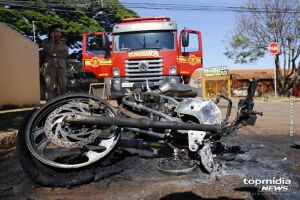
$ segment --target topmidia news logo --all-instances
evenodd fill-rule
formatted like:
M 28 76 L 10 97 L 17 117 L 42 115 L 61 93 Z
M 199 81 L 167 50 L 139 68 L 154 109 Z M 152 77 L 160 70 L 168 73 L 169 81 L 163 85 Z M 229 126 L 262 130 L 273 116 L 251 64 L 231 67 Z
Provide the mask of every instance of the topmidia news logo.
M 275 178 L 275 177 L 272 179 L 253 179 L 255 178 L 250 179 L 244 178 L 244 181 L 243 181 L 245 185 L 253 185 L 258 188 L 258 192 L 266 192 L 277 193 L 281 193 L 290 192 L 291 190 L 291 181 L 290 179 L 282 178 Z

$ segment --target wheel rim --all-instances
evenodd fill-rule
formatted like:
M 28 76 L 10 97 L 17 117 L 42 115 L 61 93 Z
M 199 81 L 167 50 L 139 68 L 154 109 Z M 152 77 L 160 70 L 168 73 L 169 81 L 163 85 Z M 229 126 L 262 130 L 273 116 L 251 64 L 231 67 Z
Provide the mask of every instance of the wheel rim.
M 79 168 L 87 166 L 106 157 L 115 147 L 120 136 L 120 132 L 117 126 L 107 127 L 101 127 L 101 129 L 94 129 L 94 127 L 72 127 L 73 135 L 69 137 L 71 135 L 66 135 L 66 129 L 64 133 L 61 126 L 61 131 L 55 139 L 51 138 L 49 134 L 46 134 L 47 128 L 46 126 L 48 117 L 54 112 L 63 107 L 73 107 L 71 105 L 83 105 L 84 109 L 82 110 L 77 110 L 77 114 L 80 113 L 87 114 L 88 104 L 89 100 L 97 101 L 102 107 L 101 113 L 99 115 L 104 115 L 112 117 L 116 116 L 114 109 L 106 103 L 91 97 L 77 97 L 60 101 L 42 109 L 33 115 L 26 128 L 26 142 L 29 150 L 36 159 L 47 165 L 57 168 L 62 168 L 66 169 L 71 168 Z M 64 117 L 75 112 L 71 108 L 68 112 L 67 110 L 63 116 Z M 82 134 L 83 130 L 85 130 L 86 135 Z M 61 141 L 66 142 L 60 145 Z M 98 131 L 95 135 L 95 130 Z M 62 117 L 59 118 L 61 121 Z

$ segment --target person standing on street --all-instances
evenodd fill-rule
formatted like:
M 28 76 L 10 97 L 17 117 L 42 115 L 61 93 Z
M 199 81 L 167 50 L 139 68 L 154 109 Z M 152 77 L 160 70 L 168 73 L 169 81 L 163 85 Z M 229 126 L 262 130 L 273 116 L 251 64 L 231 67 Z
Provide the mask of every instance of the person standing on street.
M 62 95 L 66 93 L 67 80 L 66 63 L 66 59 L 69 54 L 65 39 L 62 36 L 62 29 L 61 25 L 57 24 L 51 26 L 49 30 L 49 34 L 48 39 L 44 42 L 43 46 L 45 58 L 44 68 L 44 75 L 46 88 L 45 89 L 45 96 L 47 100 L 49 100 L 55 97 L 54 92 L 55 84 L 58 88 L 58 95 Z

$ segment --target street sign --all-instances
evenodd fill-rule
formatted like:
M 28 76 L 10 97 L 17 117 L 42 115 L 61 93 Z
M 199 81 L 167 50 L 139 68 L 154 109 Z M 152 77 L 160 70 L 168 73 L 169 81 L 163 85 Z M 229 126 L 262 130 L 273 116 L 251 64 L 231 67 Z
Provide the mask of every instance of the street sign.
M 280 52 L 280 45 L 276 42 L 271 42 L 268 46 L 268 50 L 271 54 L 276 55 Z M 276 69 L 275 62 L 273 62 L 274 66 L 274 95 L 277 96 L 277 92 L 276 89 L 277 83 L 276 79 L 277 79 L 276 73 Z
M 204 68 L 204 75 L 205 77 L 212 76 L 223 76 L 228 75 L 228 70 L 227 66 L 221 66 L 219 67 L 214 67 L 208 68 Z
M 271 42 L 268 46 L 268 50 L 271 54 L 275 55 L 279 53 L 280 52 L 280 48 L 279 44 L 275 42 Z

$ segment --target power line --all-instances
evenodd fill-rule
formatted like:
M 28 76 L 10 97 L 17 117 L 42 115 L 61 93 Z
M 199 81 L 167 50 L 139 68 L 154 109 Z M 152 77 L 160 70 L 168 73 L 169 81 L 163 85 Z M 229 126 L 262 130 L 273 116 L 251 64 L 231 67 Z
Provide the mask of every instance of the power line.
M 54 11 L 61 12 L 78 13 L 93 13 L 97 14 L 95 12 L 87 11 L 80 11 L 72 10 L 70 9 L 75 9 L 79 7 L 75 6 L 58 5 L 52 6 L 51 3 L 49 7 L 45 6 L 39 6 L 30 2 L 25 2 L 25 4 L 16 3 L 11 1 L 6 1 L 0 0 L 0 5 L 2 5 L 12 7 L 26 8 L 39 10 L 43 10 Z M 113 14 L 105 13 L 105 15 L 115 15 Z M 61 9 L 61 7 L 67 8 L 69 10 L 63 9 Z
M 200 11 L 223 12 L 261 12 L 284 13 L 296 13 L 294 14 L 300 13 L 299 9 L 293 9 L 288 10 L 284 9 L 277 9 L 276 11 L 272 11 L 268 10 L 268 11 L 264 8 L 249 9 L 249 8 L 241 6 L 213 6 L 194 4 L 181 4 L 167 3 L 169 4 L 163 3 L 136 3 L 124 2 L 121 4 L 111 3 L 105 2 L 107 3 L 103 3 L 104 8 L 111 6 L 124 6 L 127 8 L 132 9 L 136 8 L 140 9 L 163 10 L 167 10 L 190 11 Z M 89 3 L 82 3 L 82 1 L 72 1 L 72 4 L 61 4 L 61 1 L 45 1 L 46 6 L 37 6 L 36 2 L 28 1 L 14 1 L 0 0 L 0 5 L 5 5 L 13 7 L 21 7 L 41 9 L 48 9 L 47 6 L 57 11 L 74 12 L 78 11 L 66 10 L 61 9 L 61 7 L 69 9 L 82 8 L 88 7 Z M 96 7 L 101 1 L 94 1 Z M 88 11 L 84 12 L 92 13 Z
M 128 8 L 152 9 L 159 10 L 157 9 L 164 10 L 164 9 L 171 10 L 178 10 L 199 11 L 219 11 L 240 12 L 267 12 L 266 8 L 259 8 L 251 9 L 246 7 L 240 6 L 218 6 L 198 5 L 194 4 L 194 5 L 173 4 L 169 4 L 145 3 L 121 3 L 124 5 Z M 290 10 L 282 9 L 278 9 L 275 11 L 270 11 L 269 9 L 268 12 L 279 13 L 300 13 L 299 9 Z

